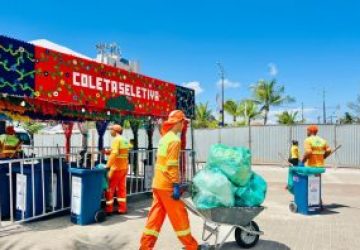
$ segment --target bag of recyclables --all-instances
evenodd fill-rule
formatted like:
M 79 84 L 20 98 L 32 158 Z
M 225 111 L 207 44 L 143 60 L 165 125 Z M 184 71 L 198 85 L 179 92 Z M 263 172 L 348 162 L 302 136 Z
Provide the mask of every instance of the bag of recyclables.
M 218 207 L 230 207 L 234 206 L 235 197 L 234 196 L 234 191 L 235 189 L 229 180 L 218 170 L 206 168 L 197 173 L 193 180 L 193 184 L 192 188 L 193 196 L 192 198 L 195 205 L 198 209 L 206 209 Z
M 265 180 L 259 175 L 255 173 L 253 173 L 251 178 L 249 182 L 248 182 L 246 186 L 237 188 L 236 192 L 235 193 L 235 206 L 246 207 L 253 207 L 260 206 L 263 202 L 265 200 L 267 189 L 267 184 Z
M 251 153 L 249 149 L 244 147 L 231 147 L 224 145 L 220 144 L 216 144 L 211 147 L 209 156 L 207 164 L 209 168 L 213 169 L 217 169 L 221 171 L 235 186 L 240 187 L 246 185 L 250 179 L 252 174 L 251 169 Z

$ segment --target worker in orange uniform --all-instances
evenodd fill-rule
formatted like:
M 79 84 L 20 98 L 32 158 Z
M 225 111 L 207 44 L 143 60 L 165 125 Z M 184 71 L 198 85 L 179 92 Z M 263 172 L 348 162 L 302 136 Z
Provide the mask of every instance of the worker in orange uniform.
M 184 204 L 180 199 L 181 193 L 181 189 L 179 171 L 179 161 L 181 146 L 181 141 L 177 134 L 182 132 L 183 124 L 187 119 L 181 110 L 176 110 L 171 112 L 162 127 L 162 137 L 159 143 L 155 171 L 152 188 L 153 188 L 153 202 L 148 217 L 147 223 L 142 236 L 140 250 L 150 250 L 154 248 L 156 242 L 166 215 L 168 215 L 170 221 L 179 239 L 187 250 L 193 250 L 198 249 L 198 244 L 191 234 L 188 214 Z
M 117 196 L 118 209 L 118 213 L 122 214 L 127 212 L 126 191 L 126 178 L 128 170 L 128 153 L 130 146 L 129 142 L 122 136 L 122 127 L 119 125 L 112 125 L 110 132 L 111 136 L 114 137 L 110 150 L 106 150 L 105 154 L 109 155 L 106 167 L 109 169 L 108 178 L 109 176 L 109 185 L 107 190 L 105 194 L 106 202 L 106 206 L 105 210 L 108 215 L 111 215 L 113 212 L 114 196 L 115 192 Z
M 325 163 L 325 159 L 331 154 L 331 150 L 327 143 L 324 139 L 317 135 L 318 131 L 318 127 L 316 125 L 312 125 L 307 128 L 307 136 L 309 136 L 305 139 L 304 146 L 304 150 L 305 152 L 302 161 L 303 164 L 309 167 L 324 167 Z

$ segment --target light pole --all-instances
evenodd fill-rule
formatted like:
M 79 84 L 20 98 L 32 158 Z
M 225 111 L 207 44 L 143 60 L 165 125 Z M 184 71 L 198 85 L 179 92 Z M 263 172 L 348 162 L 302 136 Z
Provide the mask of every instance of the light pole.
M 222 98 L 221 107 L 221 125 L 223 128 L 225 124 L 224 121 L 224 87 L 225 73 L 223 65 L 219 62 L 216 63 L 219 69 L 219 72 L 221 80 L 221 94 Z

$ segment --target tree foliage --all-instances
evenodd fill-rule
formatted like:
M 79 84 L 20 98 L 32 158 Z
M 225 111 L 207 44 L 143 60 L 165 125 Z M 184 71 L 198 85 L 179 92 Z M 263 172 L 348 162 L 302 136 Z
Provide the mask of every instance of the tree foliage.
M 295 102 L 295 99 L 285 94 L 285 87 L 281 85 L 277 85 L 276 79 L 274 79 L 270 81 L 264 80 L 259 80 L 256 84 L 252 86 L 253 96 L 253 101 L 257 104 L 261 106 L 259 110 L 263 112 L 264 118 L 264 125 L 266 125 L 268 120 L 268 115 L 271 107 L 275 106 L 279 106 L 285 103 Z
M 200 103 L 196 105 L 195 110 L 195 119 L 193 124 L 194 128 L 214 128 L 218 127 L 218 122 L 212 114 L 212 110 L 209 107 L 207 102 L 205 103 Z
M 238 118 L 241 114 L 240 105 L 241 104 L 233 100 L 227 100 L 224 105 L 224 111 L 228 113 L 229 115 L 233 117 L 233 122 L 236 123 L 237 121 L 237 116 Z
M 279 124 L 286 125 L 293 125 L 299 123 L 299 120 L 297 120 L 298 112 L 299 111 L 291 112 L 285 111 L 277 115 L 278 121 Z

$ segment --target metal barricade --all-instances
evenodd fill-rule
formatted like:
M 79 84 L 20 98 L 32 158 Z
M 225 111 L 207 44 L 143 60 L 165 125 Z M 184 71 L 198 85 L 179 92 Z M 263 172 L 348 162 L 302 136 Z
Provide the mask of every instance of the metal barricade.
M 46 216 L 65 211 L 70 210 L 71 194 L 71 174 L 68 168 L 73 167 L 95 168 L 96 164 L 105 162 L 105 157 L 102 152 L 94 151 L 87 151 L 84 155 L 85 160 L 80 164 L 81 158 L 78 153 L 69 155 L 61 154 L 50 156 L 5 160 L 0 160 L 0 232 L 9 226 L 45 217 Z M 156 149 L 151 150 L 143 149 L 129 151 L 129 166 L 127 178 L 127 192 L 128 196 L 144 193 L 151 192 L 156 159 Z M 191 181 L 195 173 L 195 155 L 193 150 L 183 150 L 180 155 L 180 177 L 182 182 L 187 182 Z M 76 160 L 66 162 L 67 158 Z M 89 157 L 90 162 L 86 161 Z
M 70 163 L 65 163 L 65 155 L 56 155 L 58 156 L 27 158 L 27 159 L 0 160 L 0 231 L 5 227 L 20 223 L 37 219 L 56 213 L 68 210 L 70 206 L 70 173 L 68 170 Z

